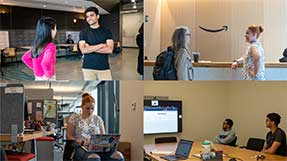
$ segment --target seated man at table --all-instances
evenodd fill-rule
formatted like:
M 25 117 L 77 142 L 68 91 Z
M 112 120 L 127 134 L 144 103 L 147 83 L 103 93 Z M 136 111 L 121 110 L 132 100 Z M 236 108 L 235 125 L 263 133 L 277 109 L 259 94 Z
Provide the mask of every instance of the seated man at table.
M 286 135 L 284 131 L 280 128 L 278 126 L 280 122 L 281 118 L 281 117 L 279 114 L 275 113 L 270 113 L 265 117 L 267 117 L 266 122 L 266 127 L 270 129 L 266 136 L 266 142 L 262 151 L 266 153 L 276 154 L 279 155 L 286 156 Z
M 224 144 L 228 145 L 233 142 L 236 137 L 235 132 L 232 130 L 233 122 L 231 119 L 225 119 L 225 121 L 223 123 L 222 131 L 217 135 L 215 140 L 216 142 L 217 143 Z
M 74 42 L 72 38 L 72 35 L 69 34 L 68 37 L 67 41 L 66 39 L 66 44 L 74 44 Z

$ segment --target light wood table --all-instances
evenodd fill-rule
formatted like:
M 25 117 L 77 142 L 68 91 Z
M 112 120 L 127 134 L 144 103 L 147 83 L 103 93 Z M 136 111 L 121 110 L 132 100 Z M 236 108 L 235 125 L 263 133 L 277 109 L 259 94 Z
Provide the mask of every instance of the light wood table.
M 223 158 L 224 161 L 229 161 L 232 157 L 241 159 L 244 161 L 256 161 L 256 155 L 262 154 L 266 157 L 263 161 L 287 161 L 287 157 L 280 156 L 276 155 L 268 154 L 250 150 L 224 145 L 219 144 L 215 144 L 217 150 L 222 150 L 225 155 Z M 177 143 L 163 143 L 161 144 L 153 144 L 145 145 L 144 148 L 146 152 L 146 156 L 147 156 L 153 160 L 158 161 L 166 161 L 164 160 L 159 157 L 163 155 L 155 154 L 151 154 L 150 152 L 156 149 L 156 150 L 161 151 L 172 151 L 174 152 L 177 146 Z M 192 154 L 199 154 L 201 151 L 201 142 L 194 142 L 192 148 L 189 158 L 185 161 L 199 161 L 202 159 L 192 156 Z
M 19 134 L 17 137 L 17 141 L 19 142 L 23 142 L 32 140 L 37 138 L 42 137 L 53 134 L 56 132 L 53 130 L 51 131 L 45 131 L 47 132 L 41 131 L 36 131 L 30 134 L 26 133 L 28 134 L 22 134 L 24 135 Z M 11 135 L 0 135 L 0 142 L 11 142 Z

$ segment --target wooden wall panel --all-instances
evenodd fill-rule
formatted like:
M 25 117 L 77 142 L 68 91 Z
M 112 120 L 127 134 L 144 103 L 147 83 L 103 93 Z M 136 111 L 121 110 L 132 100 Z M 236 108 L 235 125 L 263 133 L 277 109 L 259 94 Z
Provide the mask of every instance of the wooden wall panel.
M 155 58 L 160 51 L 160 41 L 161 43 L 160 34 L 160 23 L 161 15 L 160 17 L 161 5 L 161 0 L 144 0 L 144 15 L 147 16 L 148 16 L 148 22 L 145 22 L 144 27 L 144 51 L 144 55 L 149 58 L 147 59 L 155 60 Z
M 287 9 L 286 11 L 287 5 L 287 1 L 285 0 L 264 0 L 264 25 L 265 29 L 264 34 L 264 39 L 263 39 L 265 51 L 266 61 L 273 62 L 278 62 L 278 59 L 282 57 L 283 50 L 287 47 Z
M 186 26 L 190 28 L 191 30 L 192 37 L 195 37 L 195 11 L 196 13 L 195 6 L 195 0 L 161 0 L 161 6 L 162 4 L 161 11 L 161 45 L 161 50 L 167 49 L 166 48 L 166 47 L 171 45 L 172 43 L 171 38 L 174 31 L 178 26 Z M 194 38 L 192 38 L 190 48 L 193 49 L 195 48 L 195 43 L 196 43 Z
M 236 58 L 241 56 L 245 51 L 247 44 L 244 37 L 247 27 L 254 24 L 263 26 L 265 30 L 260 40 L 262 43 L 265 50 L 265 56 L 266 62 L 278 62 L 278 60 L 282 55 L 283 50 L 287 47 L 287 9 L 287 0 L 201 0 L 146 0 L 145 10 L 150 10 L 149 7 L 155 9 L 154 13 L 158 13 L 160 9 L 161 17 L 156 17 L 157 23 L 153 23 L 153 26 L 150 26 L 149 35 L 146 35 L 146 48 L 149 52 L 149 57 L 153 58 L 157 55 L 159 50 L 163 50 L 169 45 L 171 45 L 171 37 L 174 30 L 177 26 L 184 25 L 192 29 L 192 39 L 190 47 L 191 51 L 198 51 L 201 53 L 200 58 L 202 60 L 219 61 L 231 61 Z M 197 27 L 200 25 L 209 28 L 220 28 L 224 25 L 228 25 L 230 29 L 226 32 L 216 33 L 208 33 L 204 32 Z M 153 15 L 150 15 L 150 19 L 153 19 Z M 148 36 L 153 36 L 152 42 L 150 37 Z M 160 42 L 160 47 L 158 48 L 158 42 Z M 160 26 L 160 30 L 158 30 L 158 25 Z
M 217 61 L 230 60 L 230 52 L 231 38 L 230 33 L 231 35 L 230 27 L 231 29 L 230 23 L 231 15 L 229 14 L 231 11 L 231 0 L 197 0 L 196 3 L 197 12 L 196 13 L 196 50 L 201 53 L 200 58 L 202 60 L 208 60 Z M 201 30 L 198 26 L 200 26 L 211 29 L 219 29 L 225 25 L 229 26 L 229 30 L 226 32 L 212 33 Z

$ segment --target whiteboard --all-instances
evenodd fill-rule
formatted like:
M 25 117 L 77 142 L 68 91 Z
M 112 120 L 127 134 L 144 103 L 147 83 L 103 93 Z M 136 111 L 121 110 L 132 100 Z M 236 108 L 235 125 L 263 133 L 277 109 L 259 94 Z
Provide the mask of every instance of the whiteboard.
M 71 35 L 74 42 L 74 43 L 78 43 L 79 41 L 79 37 L 80 31 L 66 31 L 66 40 L 67 40 L 69 33 Z
M 4 48 L 9 47 L 9 32 L 7 31 L 0 31 L 0 49 Z

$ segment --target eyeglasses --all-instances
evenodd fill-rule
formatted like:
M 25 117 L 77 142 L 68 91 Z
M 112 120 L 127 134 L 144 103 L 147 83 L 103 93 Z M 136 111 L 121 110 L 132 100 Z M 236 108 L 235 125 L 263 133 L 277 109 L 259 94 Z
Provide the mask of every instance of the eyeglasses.
M 85 109 L 90 110 L 94 110 L 94 108 L 92 107 L 88 107 Z

